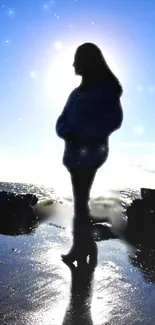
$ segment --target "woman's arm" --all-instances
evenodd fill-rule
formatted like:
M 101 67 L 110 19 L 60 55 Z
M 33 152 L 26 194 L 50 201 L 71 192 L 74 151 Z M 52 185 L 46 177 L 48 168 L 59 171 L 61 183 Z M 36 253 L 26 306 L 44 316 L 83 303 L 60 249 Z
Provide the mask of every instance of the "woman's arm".
M 81 117 L 81 122 L 79 118 L 79 123 L 75 122 L 75 125 L 72 125 L 73 130 L 74 128 L 74 133 L 77 140 L 77 141 L 82 142 L 100 141 L 104 140 L 113 132 L 121 127 L 123 119 L 123 113 L 121 103 L 119 98 L 114 91 L 110 89 L 110 90 L 105 92 L 103 96 L 103 103 L 101 103 L 101 106 L 94 119 L 95 120 L 89 120 L 88 118 L 88 123 L 84 125 L 82 122 L 82 114 Z
M 122 124 L 123 120 L 123 111 L 122 106 L 120 100 L 117 96 L 112 95 L 107 97 L 105 105 L 107 106 L 107 111 L 103 116 L 103 133 L 108 136 L 113 132 L 120 128 Z
M 67 121 L 65 115 L 65 111 L 64 109 L 62 113 L 59 117 L 56 123 L 56 132 L 59 137 L 65 140 L 67 140 L 71 135 L 71 130 L 70 126 Z
M 69 96 L 66 103 L 64 108 L 56 123 L 56 132 L 59 137 L 65 140 L 70 140 L 72 135 L 72 128 L 67 119 L 66 115 L 67 115 L 66 111 L 69 109 L 72 104 L 74 100 L 74 96 L 75 90 L 73 90 Z

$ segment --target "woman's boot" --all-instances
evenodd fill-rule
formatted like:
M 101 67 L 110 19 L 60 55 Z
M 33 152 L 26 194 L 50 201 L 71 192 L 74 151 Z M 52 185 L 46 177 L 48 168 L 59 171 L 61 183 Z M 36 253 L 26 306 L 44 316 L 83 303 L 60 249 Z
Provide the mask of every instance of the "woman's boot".
M 76 226 L 76 221 L 74 222 L 73 233 L 73 244 L 68 254 L 64 255 L 63 253 L 61 256 L 64 262 L 68 264 L 73 263 L 77 260 L 78 265 L 83 264 L 87 262 L 87 258 L 89 257 L 89 261 L 92 265 L 94 262 L 95 266 L 97 262 L 97 245 L 93 237 L 92 231 L 92 227 L 90 223 L 90 222 L 84 225 L 81 224 L 81 226 Z

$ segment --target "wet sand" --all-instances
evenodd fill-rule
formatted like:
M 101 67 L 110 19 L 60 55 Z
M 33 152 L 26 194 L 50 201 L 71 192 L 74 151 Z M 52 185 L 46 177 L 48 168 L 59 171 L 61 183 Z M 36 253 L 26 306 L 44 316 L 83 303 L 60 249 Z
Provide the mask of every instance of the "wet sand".
M 113 240 L 103 241 L 98 243 L 98 265 L 94 271 L 88 268 L 82 270 L 76 269 L 70 270 L 68 266 L 61 261 L 60 254 L 68 251 L 71 244 L 71 236 L 68 231 L 43 224 L 33 234 L 14 237 L 1 235 L 0 236 L 0 325 L 11 324 L 31 325 L 88 324 L 100 325 L 99 324 L 119 325 L 134 324 L 151 325 L 155 324 L 155 310 L 154 306 L 155 292 L 155 287 L 153 283 L 155 280 L 155 271 L 152 261 L 155 252 L 150 250 L 151 254 L 149 259 L 149 252 L 139 251 L 136 267 L 130 258 L 127 246 L 118 240 Z

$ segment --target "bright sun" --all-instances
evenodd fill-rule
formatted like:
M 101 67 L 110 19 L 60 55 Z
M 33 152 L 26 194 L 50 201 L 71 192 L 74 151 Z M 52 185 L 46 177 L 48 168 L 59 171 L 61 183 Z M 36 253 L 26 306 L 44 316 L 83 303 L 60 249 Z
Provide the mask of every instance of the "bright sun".
M 74 69 L 72 65 L 73 63 L 74 55 L 76 48 L 72 46 L 72 47 L 67 48 L 63 47 L 58 50 L 54 59 L 49 64 L 47 69 L 46 80 L 46 89 L 47 95 L 49 100 L 55 103 L 55 107 L 62 109 L 68 97 L 70 92 L 76 87 L 78 86 L 81 80 L 81 77 L 77 76 L 75 76 Z

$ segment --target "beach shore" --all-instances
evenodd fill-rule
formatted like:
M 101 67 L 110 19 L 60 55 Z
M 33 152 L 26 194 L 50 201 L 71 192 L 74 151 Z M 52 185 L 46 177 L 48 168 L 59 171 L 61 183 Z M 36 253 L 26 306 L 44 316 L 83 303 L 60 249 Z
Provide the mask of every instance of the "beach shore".
M 155 323 L 155 312 L 154 307 L 155 289 L 154 285 L 155 277 L 155 269 L 148 264 L 146 255 L 143 251 L 139 257 L 139 264 L 135 265 L 131 256 L 131 249 L 118 240 L 113 240 L 103 241 L 98 243 L 98 264 L 95 271 L 87 270 L 70 270 L 68 266 L 61 261 L 60 254 L 66 252 L 69 248 L 71 244 L 71 234 L 66 230 L 56 228 L 43 223 L 33 234 L 14 237 L 1 235 L 0 238 L 0 290 L 1 294 L 0 299 L 0 325 L 7 325 L 17 324 L 26 325 L 38 325 L 79 324 L 79 316 L 82 324 L 95 324 L 93 325 L 106 324 L 113 325 L 118 324 L 151 325 Z

